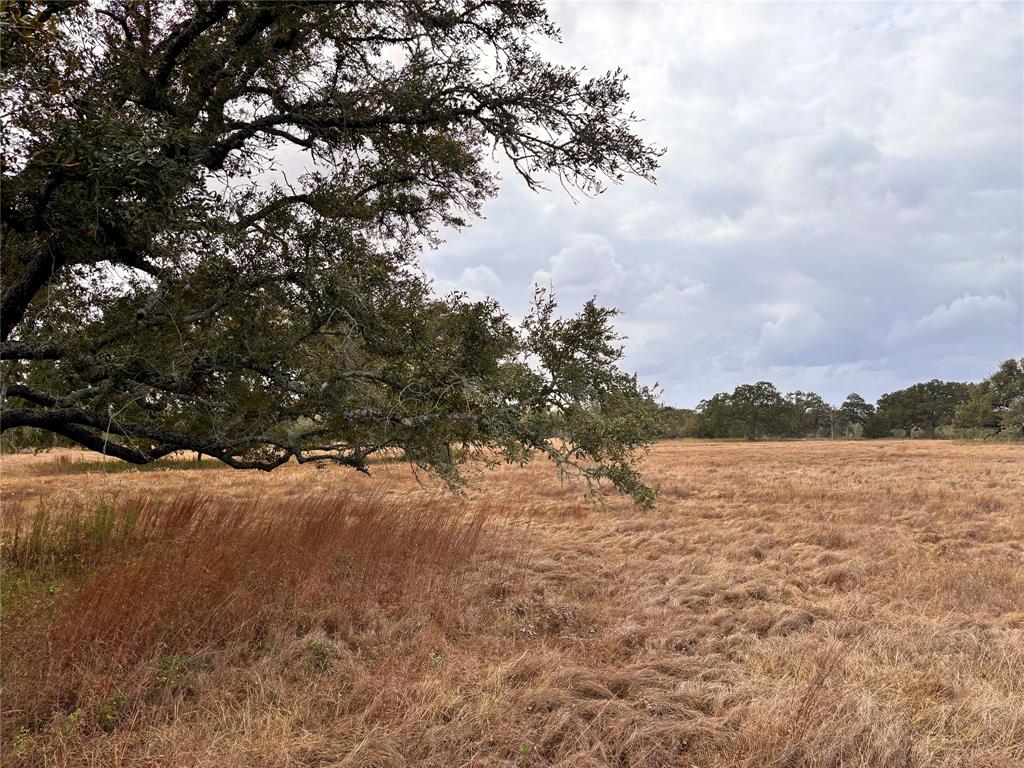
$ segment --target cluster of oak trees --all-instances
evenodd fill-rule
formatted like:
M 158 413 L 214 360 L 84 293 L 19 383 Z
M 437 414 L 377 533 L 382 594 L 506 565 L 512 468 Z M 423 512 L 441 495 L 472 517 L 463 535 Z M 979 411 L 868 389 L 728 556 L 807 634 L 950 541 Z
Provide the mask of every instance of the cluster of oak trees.
M 663 434 L 668 437 L 738 438 L 869 437 L 982 437 L 1001 435 L 1024 438 L 1024 358 L 1005 360 L 994 374 L 979 383 L 951 382 L 932 380 L 882 395 L 876 404 L 867 403 L 858 393 L 851 393 L 840 406 L 832 406 L 816 393 L 799 391 L 783 394 L 772 383 L 765 381 L 737 386 L 731 393 L 724 392 L 702 401 L 695 410 L 664 407 L 661 411 Z

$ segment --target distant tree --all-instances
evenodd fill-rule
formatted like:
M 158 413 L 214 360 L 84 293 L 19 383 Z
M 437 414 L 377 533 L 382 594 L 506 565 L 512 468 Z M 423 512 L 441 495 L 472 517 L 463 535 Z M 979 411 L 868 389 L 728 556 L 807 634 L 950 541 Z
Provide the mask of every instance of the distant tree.
M 874 406 L 864 400 L 862 396 L 857 393 L 850 393 L 838 409 L 838 415 L 840 428 L 848 432 L 856 423 L 863 426 L 869 423 L 875 412 Z
M 781 434 L 785 430 L 787 410 L 786 403 L 777 389 L 771 382 L 761 381 L 754 384 L 738 386 L 731 395 L 731 401 L 737 418 L 743 426 L 745 436 L 751 440 L 764 436 Z
M 823 436 L 830 436 L 834 438 L 833 409 L 818 393 L 796 391 L 786 395 L 785 399 L 790 405 L 791 411 L 788 421 L 787 434 L 792 437 Z
M 894 428 L 884 414 L 880 416 L 877 410 L 863 424 L 863 436 L 867 438 L 883 438 L 892 436 Z
M 783 397 L 771 382 L 762 381 L 754 384 L 740 385 L 731 393 L 719 393 L 700 402 L 697 409 L 699 435 L 703 437 L 743 437 L 752 440 L 767 436 L 785 436 L 793 427 L 793 406 Z
M 699 418 L 699 436 L 708 438 L 731 437 L 737 436 L 742 426 L 737 417 L 733 405 L 731 396 L 727 393 L 719 393 L 709 398 L 701 401 L 698 405 L 697 411 Z
M 871 436 L 878 436 L 902 429 L 908 436 L 916 429 L 933 436 L 940 426 L 952 424 L 956 409 L 970 398 L 972 386 L 967 383 L 932 380 L 884 395 L 878 401 L 875 414 L 869 423 Z
M 829 423 L 829 437 L 834 439 L 840 436 L 842 431 L 844 430 L 842 416 L 838 408 L 829 405 L 828 421 Z
M 620 71 L 587 80 L 581 71 L 546 62 L 537 44 L 558 35 L 539 0 L 332 2 L 69 1 L 19 0 L 0 4 L 0 82 L 4 106 L 2 226 L 2 430 L 27 427 L 53 432 L 86 447 L 143 465 L 178 449 L 200 451 L 233 467 L 271 469 L 291 460 L 334 462 L 366 471 L 371 454 L 390 449 L 455 484 L 462 458 L 520 460 L 536 452 L 591 481 L 609 480 L 645 504 L 651 496 L 634 469 L 634 454 L 656 434 L 652 394 L 618 367 L 622 349 L 610 325 L 614 312 L 589 303 L 575 316 L 561 319 L 549 294 L 540 294 L 524 324 L 516 328 L 494 302 L 435 296 L 416 259 L 444 227 L 462 227 L 498 189 L 492 156 L 501 152 L 522 180 L 536 190 L 547 177 L 591 195 L 631 173 L 651 178 L 660 153 L 636 136 Z M 277 184 L 260 177 L 283 157 L 294 170 Z
M 837 409 L 815 394 L 815 400 L 810 407 L 809 414 L 811 415 L 812 435 L 833 438 L 837 437 L 837 428 L 838 422 Z
M 960 429 L 983 430 L 994 436 L 1004 431 L 1024 436 L 1024 357 L 1019 360 L 1011 358 L 1003 362 L 996 372 L 973 388 L 968 400 L 956 408 L 954 425 Z
M 994 436 L 1002 431 L 999 415 L 996 411 L 991 390 L 986 380 L 973 387 L 969 399 L 957 407 L 954 416 L 954 427 L 960 431 L 969 433 L 986 432 L 990 436 Z
M 1024 397 L 1017 397 L 1011 401 L 1001 416 L 1001 423 L 1002 429 L 1014 432 L 1018 438 L 1024 438 Z
M 659 410 L 660 437 L 671 438 L 696 437 L 700 436 L 700 418 L 696 411 L 690 409 L 662 406 Z
M 802 437 L 808 435 L 812 429 L 813 415 L 809 400 L 811 393 L 806 393 L 799 390 L 785 394 L 783 398 L 788 406 L 784 421 L 783 434 L 788 437 Z

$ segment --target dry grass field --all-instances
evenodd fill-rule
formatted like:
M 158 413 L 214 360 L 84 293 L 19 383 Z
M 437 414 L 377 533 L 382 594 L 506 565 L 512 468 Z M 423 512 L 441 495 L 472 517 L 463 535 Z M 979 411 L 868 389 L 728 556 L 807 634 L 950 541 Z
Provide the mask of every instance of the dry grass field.
M 1022 766 L 1024 758 L 1024 446 L 921 441 L 746 443 L 659 443 L 647 460 L 647 474 L 663 491 L 657 510 L 645 514 L 612 496 L 592 506 L 576 487 L 562 486 L 546 464 L 481 474 L 463 499 L 422 484 L 401 465 L 380 465 L 370 479 L 344 469 L 288 466 L 269 475 L 180 464 L 164 471 L 110 471 L 73 451 L 3 458 L 3 764 L 13 766 L 349 767 L 434 766 L 865 766 Z

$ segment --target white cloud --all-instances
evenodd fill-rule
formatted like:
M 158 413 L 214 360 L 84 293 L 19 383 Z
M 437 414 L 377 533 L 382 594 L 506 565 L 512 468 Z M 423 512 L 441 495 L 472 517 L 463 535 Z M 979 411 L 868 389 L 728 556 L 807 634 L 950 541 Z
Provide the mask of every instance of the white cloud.
M 656 288 L 637 305 L 637 314 L 644 317 L 660 318 L 676 316 L 682 313 L 691 313 L 699 311 L 706 306 L 710 293 L 710 286 L 705 282 L 681 276 L 672 278 L 666 283 Z
M 478 300 L 498 295 L 502 288 L 502 281 L 496 272 L 488 266 L 483 265 L 463 269 L 455 279 L 447 279 L 438 277 L 432 270 L 428 269 L 428 273 L 434 282 L 434 290 L 441 295 L 453 292 L 465 292 L 470 299 Z
M 984 332 L 1008 325 L 1024 332 L 1024 321 L 1013 298 L 1007 293 L 1001 296 L 995 295 L 982 296 L 966 294 L 946 304 L 939 305 L 927 314 L 911 322 L 897 321 L 893 326 L 889 340 L 896 340 L 931 337 L 947 338 L 952 335 L 966 334 L 981 336 Z
M 494 270 L 484 264 L 475 267 L 464 269 L 460 276 L 459 287 L 473 295 L 484 296 L 497 294 L 501 287 L 501 280 Z
M 772 319 L 762 323 L 756 347 L 753 353 L 754 361 L 767 365 L 789 365 L 801 360 L 803 356 L 811 353 L 813 347 L 824 342 L 826 345 L 830 342 L 829 331 L 825 318 L 811 306 L 792 303 L 784 303 L 771 308 Z

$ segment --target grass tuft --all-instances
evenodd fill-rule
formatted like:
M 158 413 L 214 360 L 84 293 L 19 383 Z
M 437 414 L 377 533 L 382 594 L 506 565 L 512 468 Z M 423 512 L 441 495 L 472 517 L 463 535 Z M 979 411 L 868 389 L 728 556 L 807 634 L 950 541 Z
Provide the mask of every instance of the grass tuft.
M 398 611 L 427 597 L 453 594 L 460 577 L 470 566 L 492 513 L 463 514 L 448 499 L 420 501 L 346 495 L 295 498 L 270 502 L 216 499 L 208 495 L 186 491 L 166 500 L 137 497 L 74 508 L 60 514 L 42 505 L 24 526 L 13 509 L 14 535 L 3 551 L 5 568 L 28 594 L 43 583 L 60 585 L 46 624 L 13 625 L 5 644 L 5 727 L 37 729 L 57 711 L 73 710 L 83 701 L 106 700 L 152 659 L 172 659 L 220 649 L 253 649 L 265 645 L 275 628 L 292 625 L 300 636 L 319 628 L 352 624 L 377 605 Z M 314 667 L 326 664 L 326 656 L 314 654 Z M 26 654 L 11 665 L 10 653 Z

